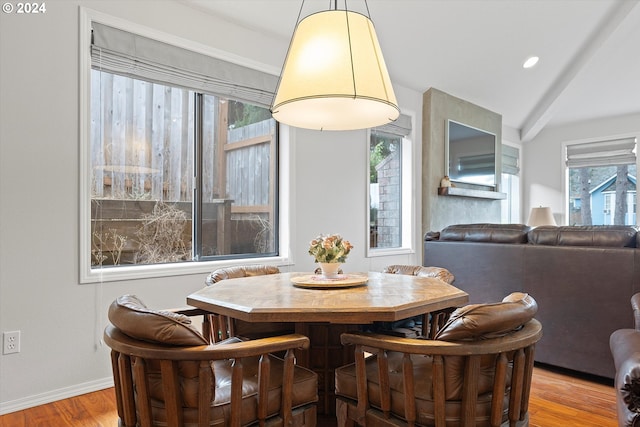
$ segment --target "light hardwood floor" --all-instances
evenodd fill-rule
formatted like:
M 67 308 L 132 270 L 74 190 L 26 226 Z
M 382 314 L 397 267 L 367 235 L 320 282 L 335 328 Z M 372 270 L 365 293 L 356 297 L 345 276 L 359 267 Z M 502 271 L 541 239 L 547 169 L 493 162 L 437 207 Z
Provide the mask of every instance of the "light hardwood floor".
M 591 381 L 544 368 L 536 367 L 534 371 L 533 384 L 530 400 L 530 427 L 616 427 L 615 393 L 611 385 L 598 381 Z M 0 416 L 0 427 L 116 427 L 118 423 L 113 389 L 104 390 Z
M 529 406 L 530 416 L 530 427 L 568 427 L 572 426 L 589 427 L 617 427 L 615 391 L 612 385 L 612 381 L 608 384 L 598 381 L 592 381 L 582 378 L 565 375 L 557 371 L 539 368 L 535 368 Z

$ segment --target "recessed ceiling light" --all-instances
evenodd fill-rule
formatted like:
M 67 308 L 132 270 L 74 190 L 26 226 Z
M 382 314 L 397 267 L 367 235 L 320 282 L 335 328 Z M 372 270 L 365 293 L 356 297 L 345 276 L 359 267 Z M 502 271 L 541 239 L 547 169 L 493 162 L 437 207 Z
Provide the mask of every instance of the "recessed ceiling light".
M 526 60 L 523 64 L 523 68 L 525 68 L 526 69 L 531 68 L 536 65 L 539 60 L 539 57 L 535 56 L 532 56 L 526 59 Z

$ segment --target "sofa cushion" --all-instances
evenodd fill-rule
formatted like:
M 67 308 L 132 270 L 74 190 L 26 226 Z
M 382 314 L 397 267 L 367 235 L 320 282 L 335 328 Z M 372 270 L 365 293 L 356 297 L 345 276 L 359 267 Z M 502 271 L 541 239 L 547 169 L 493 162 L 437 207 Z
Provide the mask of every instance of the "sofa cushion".
M 124 295 L 116 299 L 111 305 L 108 312 L 108 316 L 111 323 L 125 334 L 133 338 L 155 343 L 180 346 L 196 346 L 209 344 L 208 340 L 196 329 L 191 324 L 191 320 L 187 316 L 166 311 L 157 311 L 149 309 L 136 295 Z
M 554 246 L 586 246 L 609 247 L 636 247 L 636 242 L 638 231 L 637 227 L 629 226 L 601 225 L 593 226 L 542 226 L 532 229 L 528 234 L 528 240 L 529 244 Z
M 499 337 L 518 329 L 534 317 L 537 310 L 537 302 L 527 293 L 515 292 L 504 298 L 502 302 L 485 304 L 471 304 L 460 308 L 454 311 L 445 325 L 437 333 L 435 339 L 446 340 L 474 340 Z
M 527 243 L 527 233 L 531 228 L 522 224 L 495 224 L 483 223 L 481 224 L 463 224 L 451 225 L 443 229 L 440 233 L 439 241 L 466 241 L 481 242 L 504 243 Z

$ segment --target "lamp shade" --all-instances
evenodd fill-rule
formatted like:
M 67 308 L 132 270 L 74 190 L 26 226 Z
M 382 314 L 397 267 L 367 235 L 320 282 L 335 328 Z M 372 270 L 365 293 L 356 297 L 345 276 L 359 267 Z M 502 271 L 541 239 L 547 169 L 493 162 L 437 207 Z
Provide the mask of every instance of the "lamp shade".
M 297 127 L 322 130 L 348 130 L 368 128 L 383 125 L 396 120 L 400 113 L 372 21 L 362 14 L 345 10 L 330 10 L 309 15 L 297 24 L 287 55 L 271 110 L 274 118 L 280 122 Z
M 557 225 L 554 218 L 550 207 L 535 207 L 531 209 L 531 211 L 527 223 L 527 225 L 535 227 L 535 226 L 552 225 L 554 226 Z

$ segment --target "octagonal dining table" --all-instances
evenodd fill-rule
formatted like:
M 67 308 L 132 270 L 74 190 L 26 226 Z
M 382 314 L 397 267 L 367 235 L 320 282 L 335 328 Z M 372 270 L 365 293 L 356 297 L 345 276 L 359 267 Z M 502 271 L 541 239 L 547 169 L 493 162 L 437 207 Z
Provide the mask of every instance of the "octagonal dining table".
M 340 333 L 348 331 L 362 329 L 375 322 L 393 322 L 421 315 L 426 322 L 429 313 L 449 311 L 468 302 L 468 293 L 435 278 L 373 272 L 354 273 L 342 275 L 336 280 L 323 280 L 319 276 L 303 272 L 284 272 L 281 273 L 223 280 L 189 295 L 186 302 L 190 305 L 213 313 L 250 322 L 291 322 L 295 324 L 295 331 L 309 337 L 311 344 L 308 350 L 297 353 L 297 363 L 313 370 L 319 375 L 319 414 L 331 414 L 335 412 L 335 403 L 333 370 L 353 360 L 353 350 L 340 345 Z

